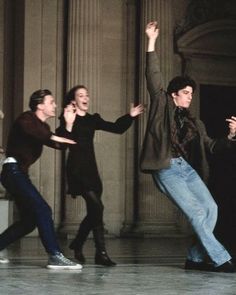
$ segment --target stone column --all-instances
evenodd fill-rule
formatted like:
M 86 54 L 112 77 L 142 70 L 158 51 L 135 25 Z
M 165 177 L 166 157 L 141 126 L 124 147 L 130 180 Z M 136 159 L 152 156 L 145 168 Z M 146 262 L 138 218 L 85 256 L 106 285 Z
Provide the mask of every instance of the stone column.
M 90 110 L 92 114 L 94 109 L 99 112 L 100 85 L 101 57 L 100 53 L 101 43 L 101 14 L 100 10 L 101 0 L 69 0 L 68 27 L 68 33 L 67 72 L 67 89 L 79 84 L 85 85 L 89 89 L 89 93 L 92 98 Z M 73 234 L 76 230 L 85 213 L 85 204 L 82 198 L 71 199 L 68 195 L 65 200 L 65 217 L 63 225 L 63 232 Z M 97 133 L 95 139 L 95 147 L 99 140 L 99 133 Z
M 28 105 L 29 97 L 35 90 L 42 89 L 50 89 L 54 96 L 58 107 L 56 117 L 47 121 L 53 131 L 55 129 L 60 111 L 61 99 L 63 91 L 63 34 L 64 26 L 63 22 L 64 8 L 64 0 L 20 0 L 14 2 L 14 7 L 15 15 L 14 22 L 17 29 L 14 38 L 14 45 L 16 49 L 14 53 L 14 98 L 13 117 L 16 118 L 21 112 L 29 109 Z M 44 147 L 44 151 L 40 159 L 34 164 L 30 170 L 31 179 L 45 199 L 52 208 L 55 225 L 59 227 L 60 221 L 60 204 L 61 200 L 60 192 L 61 188 L 60 165 L 60 152 L 50 148 Z
M 163 86 L 166 87 L 168 82 L 172 77 L 173 41 L 173 30 L 171 10 L 172 6 L 170 0 L 142 0 L 140 8 L 141 19 L 140 40 L 140 67 L 139 71 L 140 75 L 140 90 L 140 100 L 145 105 L 148 103 L 149 99 L 146 87 L 145 74 L 145 60 L 146 42 L 145 27 L 148 22 L 155 20 L 157 20 L 160 31 L 160 36 L 157 41 L 157 45 L 156 49 L 161 61 L 161 69 L 163 76 Z M 177 213 L 176 209 L 169 201 L 169 200 L 158 191 L 154 184 L 151 176 L 148 174 L 139 173 L 139 193 L 134 197 L 138 198 L 138 216 L 137 227 L 135 233 L 143 235 L 165 235 L 174 234 L 177 232 L 178 226 L 176 218 Z M 140 118 L 139 133 L 139 148 L 141 151 L 141 148 L 145 132 L 148 112 L 148 111 Z
M 11 117 L 11 113 L 10 115 L 5 117 L 3 122 L 3 112 L 8 114 L 8 110 L 12 105 L 12 101 L 10 97 L 12 86 L 12 75 L 13 77 L 12 68 L 12 38 L 7 38 L 8 36 L 12 36 L 11 9 L 12 8 L 11 3 L 1 0 L 0 3 L 0 150 L 1 148 L 0 157 L 0 172 L 2 169 L 2 164 L 5 157 L 1 150 L 5 148 L 6 138 L 6 126 L 8 126 Z M 0 182 L 0 233 L 4 231 L 12 222 L 13 212 L 13 203 L 6 199 L 6 192 L 4 188 Z

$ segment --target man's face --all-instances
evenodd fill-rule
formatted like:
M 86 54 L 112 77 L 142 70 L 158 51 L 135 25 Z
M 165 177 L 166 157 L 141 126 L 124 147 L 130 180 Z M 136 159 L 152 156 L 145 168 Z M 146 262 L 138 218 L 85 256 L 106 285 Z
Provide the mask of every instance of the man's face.
M 42 102 L 40 105 L 40 107 L 46 119 L 47 118 L 54 117 L 55 115 L 56 104 L 53 96 L 51 95 L 46 95 L 44 98 L 43 104 Z
M 186 87 L 180 90 L 176 93 L 172 93 L 172 95 L 175 105 L 181 107 L 185 108 L 189 108 L 190 105 L 192 100 L 193 90 L 191 86 L 186 86 Z
M 89 95 L 87 89 L 83 88 L 78 89 L 75 93 L 75 104 L 77 108 L 81 111 L 87 112 L 87 111 L 89 107 Z

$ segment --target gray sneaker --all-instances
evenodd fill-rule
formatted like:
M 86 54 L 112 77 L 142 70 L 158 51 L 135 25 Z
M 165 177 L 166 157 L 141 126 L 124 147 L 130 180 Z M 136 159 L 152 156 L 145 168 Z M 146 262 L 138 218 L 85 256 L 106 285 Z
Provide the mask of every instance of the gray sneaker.
M 78 270 L 82 269 L 82 265 L 76 263 L 68 259 L 61 253 L 57 253 L 57 254 L 49 256 L 47 267 L 47 268 L 52 269 L 63 269 L 74 270 Z
M 3 251 L 0 251 L 0 263 L 4 264 L 5 263 L 9 263 L 9 259 L 7 258 L 7 254 L 5 250 L 1 250 Z

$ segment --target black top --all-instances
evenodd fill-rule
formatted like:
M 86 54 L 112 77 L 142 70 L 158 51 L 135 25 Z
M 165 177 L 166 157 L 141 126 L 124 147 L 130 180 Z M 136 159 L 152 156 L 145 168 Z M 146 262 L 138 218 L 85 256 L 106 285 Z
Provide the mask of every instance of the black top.
M 92 115 L 87 113 L 85 116 L 76 115 L 75 121 L 73 125 L 72 132 L 68 132 L 65 128 L 65 122 L 63 116 L 61 119 L 61 125 L 56 131 L 58 135 L 68 137 L 75 140 L 78 144 L 69 146 L 69 152 L 67 164 L 68 193 L 74 195 L 81 195 L 85 191 L 93 190 L 98 192 L 102 192 L 102 184 L 99 175 L 96 162 L 93 142 L 94 136 L 96 130 L 102 130 L 120 134 L 126 131 L 132 125 L 132 117 L 128 114 L 117 119 L 116 122 L 112 122 L 104 121 L 97 113 Z
M 52 133 L 48 124 L 42 121 L 37 117 L 35 113 L 31 111 L 28 111 L 23 113 L 15 120 L 9 134 L 6 152 L 6 157 L 14 157 L 17 161 L 20 167 L 24 172 L 28 172 L 29 166 L 35 162 L 39 158 L 41 154 L 43 149 L 43 144 L 55 148 L 60 149 L 64 146 L 49 139 L 53 133 Z

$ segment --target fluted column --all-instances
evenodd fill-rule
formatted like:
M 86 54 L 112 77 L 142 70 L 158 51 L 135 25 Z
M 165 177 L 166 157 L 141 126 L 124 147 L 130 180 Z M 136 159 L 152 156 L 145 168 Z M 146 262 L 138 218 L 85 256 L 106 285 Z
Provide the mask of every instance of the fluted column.
M 17 1 L 11 1 L 14 5 L 15 28 L 17 28 L 17 32 L 14 37 L 14 46 L 18 49 L 14 51 L 14 94 L 13 115 L 15 119 L 21 112 L 28 109 L 29 97 L 32 93 L 38 89 L 50 89 L 55 97 L 58 106 L 60 106 L 63 88 L 63 63 L 61 62 L 63 58 L 63 27 L 64 1 L 60 0 L 21 0 Z M 45 146 L 43 153 L 39 160 L 30 168 L 30 177 L 44 198 L 49 204 L 53 211 L 53 216 L 56 228 L 60 225 L 61 185 L 60 152 Z M 57 124 L 60 108 L 58 107 L 56 116 L 47 121 L 53 131 Z
M 68 55 L 67 59 L 68 63 L 67 72 L 67 87 L 68 89 L 78 84 L 85 85 L 89 90 L 90 96 L 93 98 L 92 103 L 92 111 L 94 109 L 98 110 L 98 102 L 100 90 L 100 63 L 101 65 L 100 49 L 101 35 L 100 29 L 101 25 L 100 6 L 101 1 L 97 0 L 69 0 L 68 35 Z
M 101 58 L 100 54 L 101 32 L 101 14 L 100 9 L 101 1 L 97 0 L 70 0 L 69 3 L 68 26 L 68 51 L 67 60 L 67 89 L 79 84 L 85 85 L 89 90 L 90 97 L 92 98 L 90 110 L 92 114 L 94 109 L 99 113 L 100 84 Z M 81 198 L 71 199 L 68 195 L 65 200 L 65 217 L 63 231 L 66 233 L 74 233 L 85 213 L 85 206 L 84 202 Z M 99 134 L 96 134 L 95 145 L 99 140 Z
M 160 35 L 157 41 L 156 49 L 160 58 L 161 69 L 163 77 L 163 85 L 165 88 L 172 76 L 173 43 L 173 29 L 171 11 L 171 0 L 141 0 L 141 21 L 140 38 L 141 42 L 140 57 L 140 99 L 145 106 L 148 103 L 149 99 L 146 87 L 145 74 L 145 54 L 147 42 L 145 34 L 145 27 L 148 22 L 157 20 L 160 31 Z M 158 191 L 153 182 L 152 177 L 148 174 L 139 173 L 139 192 L 137 197 L 138 199 L 138 213 L 137 232 L 144 234 L 165 234 L 176 233 L 178 226 L 176 216 L 177 213 L 175 208 L 169 201 L 169 200 Z M 141 151 L 141 148 L 144 137 L 146 126 L 148 111 L 140 118 L 139 133 L 139 148 Z

